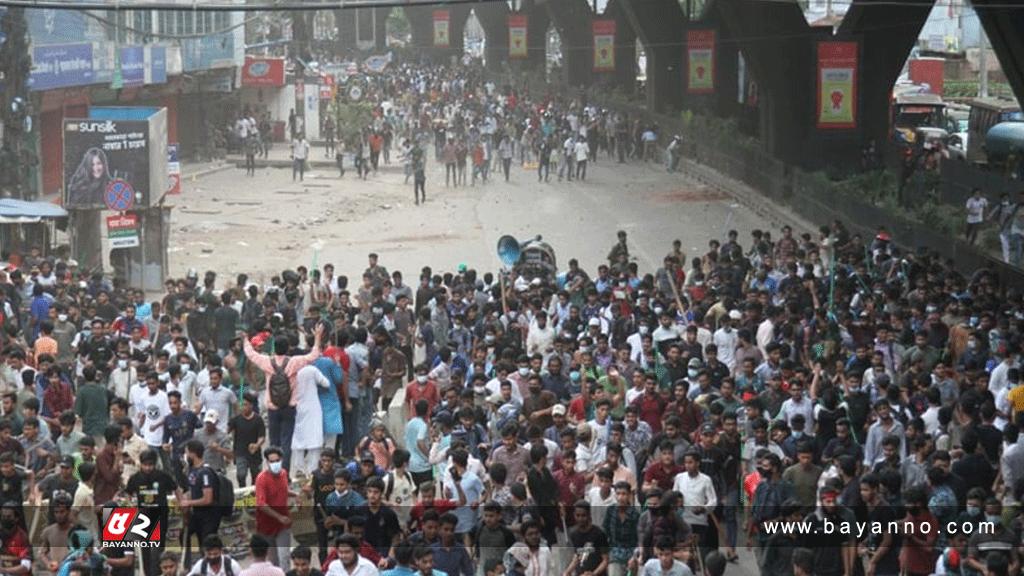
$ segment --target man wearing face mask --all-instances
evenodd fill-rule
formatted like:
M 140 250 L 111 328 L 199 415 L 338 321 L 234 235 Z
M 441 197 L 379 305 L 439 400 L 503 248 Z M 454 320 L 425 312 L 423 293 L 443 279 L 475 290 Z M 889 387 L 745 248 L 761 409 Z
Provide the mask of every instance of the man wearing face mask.
M 128 399 L 132 384 L 133 386 L 138 380 L 137 370 L 130 364 L 129 355 L 125 350 L 117 354 L 118 361 L 115 369 L 111 372 L 108 387 L 113 392 L 116 397 Z
M 9 501 L 4 503 L 0 511 L 0 554 L 5 558 L 5 567 L 2 572 L 6 575 L 23 574 L 31 574 L 32 562 L 32 546 L 25 531 L 20 525 L 20 503 Z
M 650 328 L 648 321 L 644 319 L 640 319 L 637 323 L 637 331 L 626 338 L 626 344 L 630 346 L 629 360 L 639 363 L 642 359 L 642 338 L 649 334 Z
M 987 573 L 986 564 L 990 564 L 994 556 L 1001 556 L 1009 567 L 1008 574 L 1017 574 L 1020 566 L 1020 559 L 1016 549 L 1018 540 L 1011 530 L 1004 526 L 1002 519 L 1002 505 L 998 499 L 991 497 L 986 501 L 984 512 L 985 520 L 988 524 L 984 529 L 972 535 L 968 541 L 968 556 L 966 560 L 967 566 L 983 574 Z
M 277 565 L 288 557 L 288 552 L 291 545 L 291 528 L 292 521 L 288 507 L 288 497 L 298 497 L 298 494 L 290 490 L 287 471 L 283 467 L 281 448 L 271 446 L 264 451 L 264 457 L 267 462 L 267 469 L 261 472 L 255 482 L 256 512 L 256 531 L 271 539 L 270 562 Z
M 223 555 L 223 542 L 217 534 L 212 534 L 201 540 L 203 548 L 204 557 L 196 561 L 187 576 L 236 576 L 242 573 L 242 566 L 231 557 Z

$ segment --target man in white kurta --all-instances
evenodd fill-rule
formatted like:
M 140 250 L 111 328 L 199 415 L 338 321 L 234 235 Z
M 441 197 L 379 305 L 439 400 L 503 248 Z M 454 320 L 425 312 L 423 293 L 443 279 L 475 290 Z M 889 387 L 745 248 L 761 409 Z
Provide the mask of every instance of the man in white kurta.
M 317 388 L 330 388 L 330 382 L 317 367 L 311 364 L 300 369 L 296 376 L 295 392 L 296 406 L 295 430 L 292 436 L 291 448 L 293 456 L 293 468 L 306 476 L 310 476 L 317 466 L 324 439 L 323 430 L 323 415 Z

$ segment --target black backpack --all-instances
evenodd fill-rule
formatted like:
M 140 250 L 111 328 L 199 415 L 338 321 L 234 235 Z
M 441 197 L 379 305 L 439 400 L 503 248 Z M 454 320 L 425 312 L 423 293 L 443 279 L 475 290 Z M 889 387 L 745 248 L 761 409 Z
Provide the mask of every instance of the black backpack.
M 235 502 L 234 487 L 230 480 L 223 474 L 216 471 L 211 468 L 215 475 L 217 481 L 214 496 L 214 504 L 220 513 L 222 518 L 227 518 L 233 516 L 235 511 L 234 508 Z
M 288 364 L 287 358 L 282 366 L 277 366 L 272 356 L 270 362 L 273 371 L 269 380 L 269 392 L 271 402 L 279 409 L 287 408 L 289 406 L 292 394 L 290 381 L 285 371 Z

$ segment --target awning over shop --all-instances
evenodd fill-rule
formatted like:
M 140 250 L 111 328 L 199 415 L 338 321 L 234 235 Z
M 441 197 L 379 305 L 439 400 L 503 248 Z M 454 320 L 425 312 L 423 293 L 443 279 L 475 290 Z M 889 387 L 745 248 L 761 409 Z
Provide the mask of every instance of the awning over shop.
M 63 207 L 49 202 L 33 202 L 9 198 L 0 199 L 0 224 L 12 224 L 37 223 L 44 219 L 49 219 L 67 217 L 68 213 Z

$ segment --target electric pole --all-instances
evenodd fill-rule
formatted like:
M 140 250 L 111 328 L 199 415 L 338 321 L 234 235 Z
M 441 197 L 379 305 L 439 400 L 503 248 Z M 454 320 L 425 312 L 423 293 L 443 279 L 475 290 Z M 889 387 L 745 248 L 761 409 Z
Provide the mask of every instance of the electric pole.
M 0 149 L 0 190 L 4 196 L 24 199 L 29 195 L 31 166 L 35 165 L 35 155 L 30 145 L 31 119 L 28 85 L 31 63 L 28 50 L 27 27 L 23 8 L 0 8 L 0 79 L 3 85 L 3 91 L 0 95 L 0 123 L 2 127 L 2 145 Z

